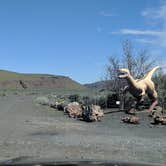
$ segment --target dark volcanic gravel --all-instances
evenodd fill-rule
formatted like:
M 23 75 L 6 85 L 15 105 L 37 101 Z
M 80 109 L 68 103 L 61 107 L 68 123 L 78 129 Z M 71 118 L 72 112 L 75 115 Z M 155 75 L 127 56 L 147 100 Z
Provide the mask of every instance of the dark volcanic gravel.
M 47 159 L 52 158 L 57 161 L 70 160 L 85 160 L 89 159 L 100 160 L 113 160 L 135 162 L 145 162 L 161 164 L 166 164 L 166 126 L 158 125 L 160 126 L 154 126 L 150 124 L 151 120 L 146 112 L 138 113 L 137 115 L 140 119 L 140 124 L 136 125 L 122 123 L 120 119 L 126 115 L 122 112 L 113 113 L 105 115 L 101 122 L 89 123 L 83 122 L 78 120 L 70 119 L 62 112 L 56 111 L 45 106 L 36 105 L 33 101 L 34 96 L 15 96 L 1 97 L 0 102 L 0 159 L 4 160 L 22 156 L 31 157 L 34 159 L 46 158 Z

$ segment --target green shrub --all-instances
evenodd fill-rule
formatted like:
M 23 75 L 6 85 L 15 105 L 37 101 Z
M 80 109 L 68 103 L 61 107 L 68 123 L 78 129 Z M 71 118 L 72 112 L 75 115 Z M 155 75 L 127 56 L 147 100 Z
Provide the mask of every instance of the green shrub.
M 116 105 L 116 101 L 117 101 L 121 100 L 119 99 L 119 95 L 116 93 L 110 93 L 112 94 L 108 94 L 106 98 L 107 106 L 109 108 L 114 108 L 115 106 L 115 108 L 119 106 Z
M 70 102 L 79 102 L 80 98 L 81 97 L 77 94 L 72 94 L 74 95 L 70 95 L 68 98 Z
M 88 96 L 83 96 L 81 99 L 81 104 L 88 105 L 92 104 L 91 101 L 90 97 Z
M 49 97 L 41 96 L 39 98 L 38 96 L 35 100 L 35 104 L 36 103 L 43 105 L 50 105 L 50 102 L 48 98 Z
M 97 106 L 98 104 L 101 108 L 105 109 L 103 108 L 107 108 L 107 97 L 103 96 L 99 97 L 99 98 L 97 102 Z

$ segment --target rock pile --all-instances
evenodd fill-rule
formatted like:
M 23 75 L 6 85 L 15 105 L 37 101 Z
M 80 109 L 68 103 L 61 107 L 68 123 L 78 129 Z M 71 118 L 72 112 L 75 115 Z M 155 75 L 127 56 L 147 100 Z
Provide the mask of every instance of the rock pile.
M 126 123 L 135 124 L 139 124 L 140 120 L 138 117 L 134 116 L 130 116 L 122 118 L 122 122 Z
M 87 105 L 81 104 L 77 102 L 70 102 L 64 97 L 53 95 L 49 95 L 47 96 L 40 96 L 35 99 L 35 102 L 42 105 L 48 106 L 57 110 L 64 111 L 64 113 L 68 114 L 69 117 L 74 118 L 80 119 L 87 122 L 101 121 L 101 119 L 104 115 L 104 113 L 100 106 L 91 104 L 92 105 Z
M 163 111 L 161 107 L 160 106 L 156 106 L 152 112 L 152 115 L 151 116 L 153 117 L 153 121 L 152 124 L 159 124 L 166 125 L 166 116 L 163 115 Z
M 152 111 L 151 115 L 154 119 L 157 118 L 162 117 L 163 116 L 163 112 L 161 107 L 160 106 L 156 106 Z
M 73 103 L 69 103 L 64 109 L 64 112 L 68 114 L 70 116 L 68 117 L 74 118 L 78 118 L 84 120 L 82 121 L 90 122 L 101 121 L 101 119 L 104 115 L 103 111 L 100 107 L 100 106 L 95 105 L 91 105 L 87 106 L 81 105 L 77 102 L 71 102 Z
M 82 116 L 83 120 L 88 122 L 101 121 L 101 119 L 104 115 L 104 113 L 100 106 L 95 105 L 91 105 L 89 106 L 85 106 L 83 111 Z
M 77 102 L 71 102 L 73 103 L 69 103 L 65 108 L 64 106 L 64 112 L 68 114 L 70 116 L 68 117 L 75 118 L 80 118 L 82 115 L 83 109 L 81 105 Z

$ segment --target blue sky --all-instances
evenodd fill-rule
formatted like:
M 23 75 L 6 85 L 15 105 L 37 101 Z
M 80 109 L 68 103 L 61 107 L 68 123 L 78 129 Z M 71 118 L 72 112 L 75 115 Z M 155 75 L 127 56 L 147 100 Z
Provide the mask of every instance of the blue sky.
M 66 75 L 77 81 L 84 83 L 92 82 L 100 80 L 104 76 L 105 68 L 109 56 L 115 54 L 113 55 L 122 56 L 122 41 L 126 39 L 130 39 L 137 50 L 147 48 L 152 56 L 158 56 L 162 63 L 166 62 L 165 54 L 166 50 L 166 1 L 148 0 L 0 0 L 0 68 L 3 69 L 26 73 L 46 73 L 58 75 Z

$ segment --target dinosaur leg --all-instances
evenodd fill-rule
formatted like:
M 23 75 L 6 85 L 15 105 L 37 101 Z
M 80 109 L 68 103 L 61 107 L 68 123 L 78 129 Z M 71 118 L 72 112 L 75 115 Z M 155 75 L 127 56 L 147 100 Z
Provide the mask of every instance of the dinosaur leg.
M 152 112 L 152 111 L 158 103 L 158 100 L 157 99 L 153 100 L 153 101 L 148 111 L 148 112 Z
M 152 96 L 149 95 L 149 99 L 150 97 L 152 101 L 152 103 L 148 111 L 151 112 L 152 112 L 152 111 L 158 103 L 157 96 L 157 92 L 155 90 Z
M 143 97 L 138 97 L 140 98 L 136 98 L 138 99 L 132 103 L 131 106 L 130 110 L 128 112 L 132 114 L 135 114 L 138 109 L 139 111 L 139 107 L 143 102 L 144 101 Z

